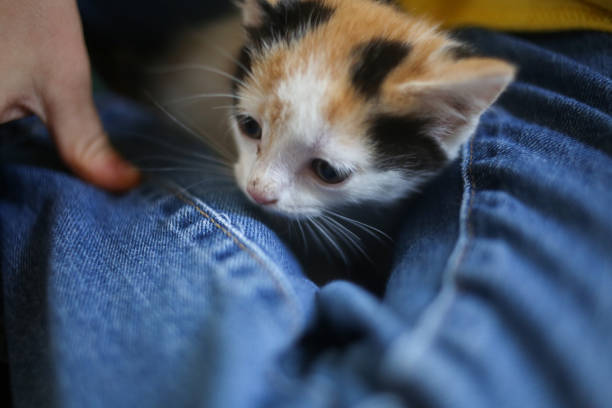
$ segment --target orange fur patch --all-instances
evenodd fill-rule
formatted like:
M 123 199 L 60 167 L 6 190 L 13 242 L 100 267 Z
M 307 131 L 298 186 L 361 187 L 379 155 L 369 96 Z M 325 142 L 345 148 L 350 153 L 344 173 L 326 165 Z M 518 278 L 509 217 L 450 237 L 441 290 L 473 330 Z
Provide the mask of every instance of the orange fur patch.
M 335 10 L 331 18 L 290 45 L 280 42 L 273 44 L 262 57 L 256 57 L 253 61 L 253 73 L 259 83 L 248 77 L 249 85 L 258 88 L 261 95 L 274 101 L 262 113 L 273 130 L 283 118 L 282 102 L 273 98 L 281 82 L 290 79 L 303 69 L 319 69 L 321 77 L 330 79 L 331 89 L 326 90 L 327 102 L 322 108 L 325 119 L 334 125 L 343 124 L 345 128 L 354 130 L 354 135 L 365 135 L 364 128 L 369 117 L 376 114 L 405 114 L 417 110 L 416 97 L 400 90 L 401 85 L 411 82 L 431 81 L 448 74 L 457 63 L 446 50 L 458 44 L 438 29 L 437 25 L 421 17 L 415 17 L 400 11 L 392 6 L 369 0 L 319 0 L 322 4 Z M 396 41 L 409 45 L 410 51 L 407 57 L 387 75 L 382 84 L 378 100 L 370 101 L 362 97 L 355 89 L 351 79 L 351 67 L 355 62 L 354 50 L 360 45 L 378 39 Z M 502 69 L 513 69 L 510 65 L 497 60 L 488 60 Z M 272 5 L 277 2 L 268 0 Z

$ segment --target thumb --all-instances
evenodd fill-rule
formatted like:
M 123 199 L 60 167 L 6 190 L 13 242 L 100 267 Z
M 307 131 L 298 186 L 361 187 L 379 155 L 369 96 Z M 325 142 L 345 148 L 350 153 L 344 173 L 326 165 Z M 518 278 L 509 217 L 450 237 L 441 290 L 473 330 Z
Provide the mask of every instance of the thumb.
M 67 97 L 59 98 L 45 106 L 47 124 L 55 140 L 61 156 L 68 166 L 80 177 L 86 181 L 105 189 L 113 191 L 123 191 L 133 187 L 139 182 L 140 176 L 137 169 L 119 156 L 110 144 L 108 137 L 104 131 L 92 99 L 90 87 L 81 87 Z

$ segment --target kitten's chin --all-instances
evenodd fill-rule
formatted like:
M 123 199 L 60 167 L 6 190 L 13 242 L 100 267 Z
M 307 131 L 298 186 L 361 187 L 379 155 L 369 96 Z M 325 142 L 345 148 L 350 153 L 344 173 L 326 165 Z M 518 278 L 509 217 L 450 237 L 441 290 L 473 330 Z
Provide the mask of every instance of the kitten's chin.
M 319 216 L 323 213 L 320 209 L 304 208 L 288 208 L 280 206 L 274 205 L 264 206 L 255 204 L 262 210 L 267 213 L 280 218 L 285 218 L 293 220 L 304 220 Z

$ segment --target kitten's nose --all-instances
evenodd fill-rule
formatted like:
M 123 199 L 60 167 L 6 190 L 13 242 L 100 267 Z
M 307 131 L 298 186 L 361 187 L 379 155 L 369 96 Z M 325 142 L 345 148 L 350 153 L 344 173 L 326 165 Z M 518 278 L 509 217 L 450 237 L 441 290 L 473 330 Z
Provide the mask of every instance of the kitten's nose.
M 246 188 L 248 193 L 255 202 L 260 205 L 270 205 L 274 204 L 278 202 L 278 198 L 273 198 L 266 194 L 261 192 L 254 188 L 250 186 Z

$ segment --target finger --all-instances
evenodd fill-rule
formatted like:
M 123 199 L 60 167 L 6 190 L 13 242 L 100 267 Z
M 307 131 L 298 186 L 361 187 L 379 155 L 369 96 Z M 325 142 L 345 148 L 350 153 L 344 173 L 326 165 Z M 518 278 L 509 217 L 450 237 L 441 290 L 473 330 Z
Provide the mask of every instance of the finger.
M 2 109 L 0 106 L 0 124 L 7 123 L 27 116 L 31 114 L 31 110 L 29 110 L 20 106 L 12 106 Z
M 15 78 L 15 75 L 11 76 L 9 73 L 9 78 L 0 87 L 1 91 L 0 98 L 0 124 L 6 123 L 26 117 L 34 114 L 44 121 L 44 112 L 40 104 L 40 100 L 34 91 L 29 89 L 28 85 L 23 85 L 19 78 Z
M 70 168 L 79 176 L 85 180 L 105 189 L 113 191 L 123 191 L 133 187 L 139 182 L 140 176 L 138 170 L 119 155 L 111 145 L 107 136 L 103 129 L 89 91 L 89 86 L 79 87 L 76 91 L 61 99 L 52 98 L 46 107 L 47 117 L 47 124 L 54 137 L 61 156 Z

